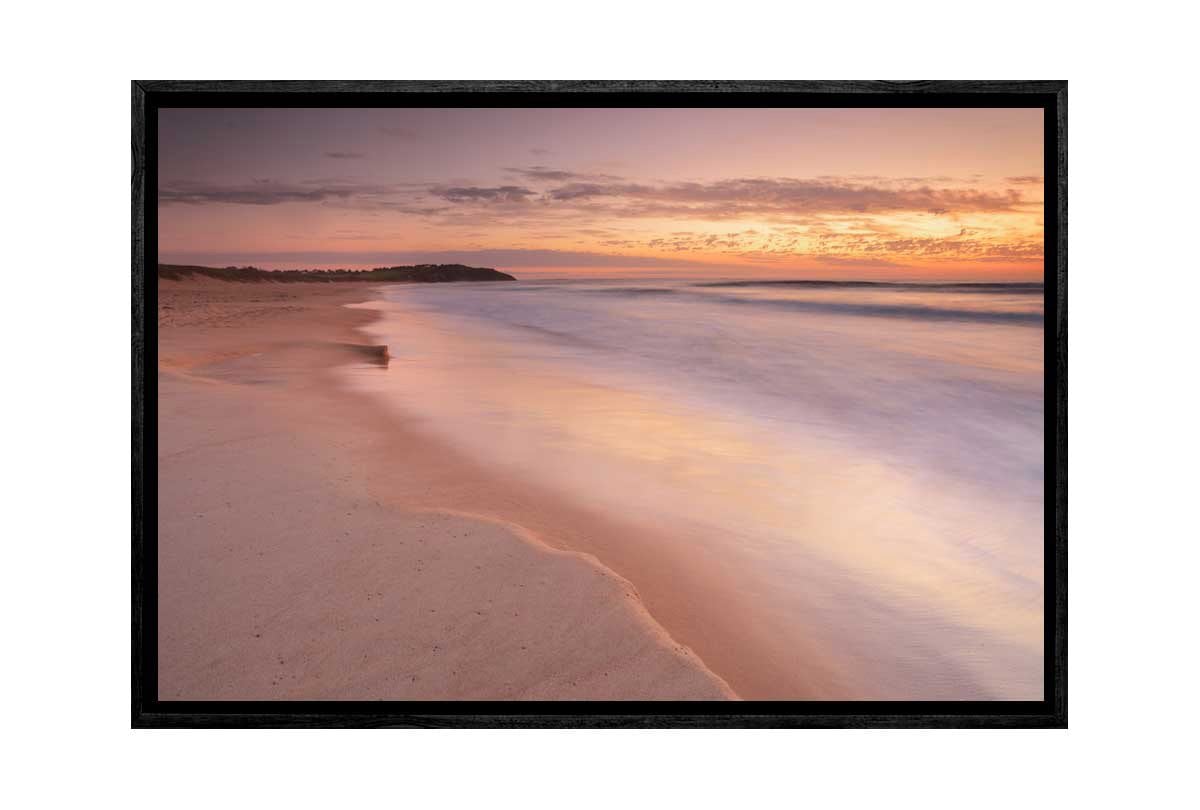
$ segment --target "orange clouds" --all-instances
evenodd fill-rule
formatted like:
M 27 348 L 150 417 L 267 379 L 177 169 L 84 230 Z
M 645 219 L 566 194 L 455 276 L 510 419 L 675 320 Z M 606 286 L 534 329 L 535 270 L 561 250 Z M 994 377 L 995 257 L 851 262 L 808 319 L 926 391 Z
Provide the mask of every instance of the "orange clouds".
M 267 255 L 289 256 L 289 266 L 363 266 L 364 256 L 466 254 L 504 270 L 545 266 L 543 255 L 603 257 L 579 267 L 677 267 L 682 272 L 718 269 L 749 272 L 1028 278 L 1042 275 L 1043 244 L 1040 110 L 566 110 L 307 111 L 300 129 L 297 111 L 224 112 L 221 127 L 198 112 L 189 113 L 188 128 L 167 128 L 159 196 L 161 258 L 204 262 L 205 250 L 242 264 Z M 526 165 L 529 154 L 553 155 L 554 164 Z

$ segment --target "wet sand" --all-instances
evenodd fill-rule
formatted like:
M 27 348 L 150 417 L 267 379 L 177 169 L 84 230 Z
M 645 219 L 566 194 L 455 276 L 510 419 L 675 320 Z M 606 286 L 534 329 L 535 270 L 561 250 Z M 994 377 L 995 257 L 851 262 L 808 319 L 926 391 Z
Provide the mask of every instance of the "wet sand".
M 373 296 L 367 285 L 230 283 L 209 281 L 159 282 L 159 696 L 163 700 L 244 699 L 723 699 L 736 697 L 726 682 L 657 622 L 632 585 L 583 550 L 590 517 L 474 465 L 339 384 L 333 369 L 346 363 L 382 364 L 358 329 L 375 315 L 343 306 Z

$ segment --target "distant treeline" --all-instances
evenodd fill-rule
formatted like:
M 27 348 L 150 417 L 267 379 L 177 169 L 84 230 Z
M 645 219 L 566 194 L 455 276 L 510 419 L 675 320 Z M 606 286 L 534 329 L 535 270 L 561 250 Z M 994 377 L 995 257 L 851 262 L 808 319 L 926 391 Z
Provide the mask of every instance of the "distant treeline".
M 353 281 L 376 282 L 415 282 L 422 283 L 468 281 L 493 281 L 516 280 L 513 276 L 490 268 L 471 267 L 459 264 L 399 266 L 374 268 L 370 270 L 289 270 L 269 271 L 251 266 L 218 268 L 186 265 L 158 264 L 159 279 L 179 280 L 197 277 L 204 277 L 233 282 L 330 282 Z

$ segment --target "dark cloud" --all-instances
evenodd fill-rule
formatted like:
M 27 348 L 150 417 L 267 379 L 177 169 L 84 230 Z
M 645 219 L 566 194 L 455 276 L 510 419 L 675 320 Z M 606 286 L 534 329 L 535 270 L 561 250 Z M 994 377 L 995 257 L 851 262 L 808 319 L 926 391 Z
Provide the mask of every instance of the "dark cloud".
M 387 135 L 398 138 L 408 140 L 414 140 L 418 138 L 418 134 L 416 130 L 405 127 L 381 127 L 380 132 Z
M 239 186 L 214 186 L 196 183 L 169 183 L 159 187 L 158 198 L 160 204 L 205 204 L 216 203 L 254 205 L 271 205 L 287 203 L 319 203 L 331 200 L 347 200 L 356 196 L 388 194 L 394 192 L 394 187 L 378 186 L 323 184 L 302 185 L 283 184 L 266 181 L 258 181 L 250 184 Z
M 365 153 L 357 152 L 335 151 L 328 151 L 323 154 L 326 158 L 340 159 L 362 159 L 366 157 Z
M 539 157 L 543 157 L 549 155 L 553 151 L 547 148 L 538 147 L 534 147 L 528 151 L 535 156 Z
M 1007 177 L 1006 180 L 1008 183 L 1025 185 L 1041 185 L 1045 179 L 1040 176 L 1016 176 L 1014 177 Z
M 545 166 L 532 166 L 527 168 L 506 168 L 505 171 L 522 176 L 530 180 L 563 182 L 577 178 L 582 176 L 573 172 L 551 169 Z
M 431 205 L 425 196 L 428 191 L 427 184 L 407 183 L 379 184 L 359 182 L 348 178 L 309 179 L 299 183 L 283 183 L 270 180 L 256 180 L 240 185 L 219 185 L 182 181 L 165 181 L 159 186 L 158 198 L 160 204 L 215 204 L 272 205 L 288 203 L 314 203 L 366 209 L 384 210 L 428 216 L 449 210 L 445 205 Z
M 592 173 L 584 173 L 555 169 L 542 165 L 535 165 L 523 168 L 513 167 L 506 168 L 505 171 L 519 176 L 529 181 L 542 183 L 549 182 L 588 181 L 609 182 L 617 181 L 621 179 L 612 175 Z
M 653 189 L 648 186 L 642 186 L 635 184 L 622 184 L 586 182 L 575 182 L 549 191 L 547 196 L 553 200 L 562 201 L 583 200 L 602 197 L 628 197 L 640 199 L 648 199 L 653 198 Z
M 965 189 L 935 188 L 928 186 L 892 186 L 825 179 L 805 180 L 782 178 L 736 178 L 705 183 L 691 182 L 654 186 L 626 183 L 573 182 L 548 191 L 547 198 L 557 201 L 607 200 L 625 206 L 626 215 L 723 219 L 745 216 L 777 216 L 914 211 L 929 212 L 1010 211 L 1021 202 L 1020 195 L 1012 191 L 1001 193 Z
M 531 197 L 537 196 L 537 192 L 520 186 L 505 185 L 496 187 L 464 187 L 434 188 L 429 191 L 435 195 L 451 202 L 461 203 L 466 202 L 499 203 L 525 202 Z
M 951 237 L 916 237 L 889 223 L 886 215 L 903 213 L 952 217 L 977 213 L 1015 213 L 1030 204 L 1018 190 L 988 191 L 969 184 L 942 187 L 936 178 L 873 179 L 830 177 L 806 179 L 749 177 L 700 182 L 639 183 L 537 165 L 507 170 L 529 181 L 529 185 L 432 185 L 428 183 L 364 184 L 345 177 L 290 184 L 265 181 L 221 187 L 190 183 L 164 182 L 159 197 L 162 205 L 219 203 L 249 205 L 311 203 L 362 210 L 376 217 L 397 214 L 419 217 L 439 226 L 461 229 L 541 228 L 540 234 L 580 234 L 599 239 L 602 249 L 632 253 L 651 252 L 684 258 L 688 253 L 725 254 L 755 261 L 789 260 L 799 255 L 869 259 L 920 257 L 930 259 L 1037 260 L 1044 250 L 1040 240 L 1027 234 L 959 227 Z M 536 252 L 517 242 L 518 253 L 447 254 L 439 260 L 507 266 L 604 266 L 605 259 L 548 251 Z M 637 233 L 641 219 L 729 223 L 717 233 L 706 227 L 651 236 Z M 769 223 L 768 228 L 738 229 L 737 220 Z M 632 266 L 637 256 L 619 255 L 611 260 Z M 336 238 L 364 238 L 347 232 Z M 435 261 L 429 256 L 404 261 Z

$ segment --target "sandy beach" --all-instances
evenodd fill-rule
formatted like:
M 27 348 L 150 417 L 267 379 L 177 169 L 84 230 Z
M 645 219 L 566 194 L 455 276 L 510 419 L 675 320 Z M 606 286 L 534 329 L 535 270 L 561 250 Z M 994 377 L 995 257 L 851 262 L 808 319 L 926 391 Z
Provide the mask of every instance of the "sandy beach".
M 481 699 L 725 699 L 737 697 L 728 684 L 658 622 L 631 583 L 590 556 L 581 538 L 548 535 L 551 528 L 589 519 L 566 504 L 530 501 L 518 482 L 501 480 L 340 383 L 333 370 L 347 364 L 385 364 L 359 329 L 377 315 L 344 305 L 372 298 L 372 285 L 237 283 L 206 280 L 159 281 L 158 410 L 159 694 L 163 700 L 250 699 Z

